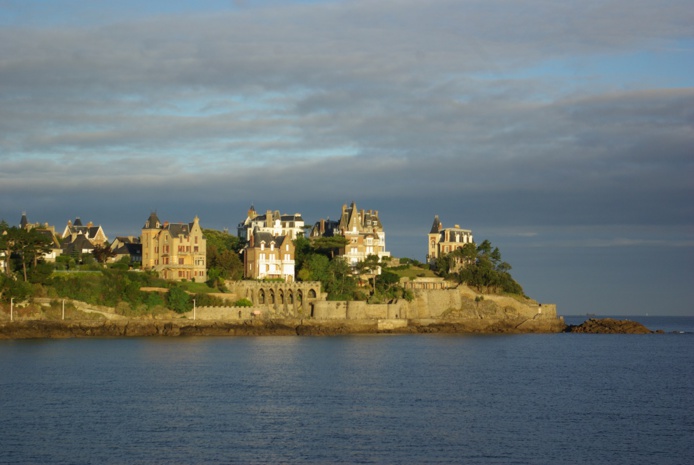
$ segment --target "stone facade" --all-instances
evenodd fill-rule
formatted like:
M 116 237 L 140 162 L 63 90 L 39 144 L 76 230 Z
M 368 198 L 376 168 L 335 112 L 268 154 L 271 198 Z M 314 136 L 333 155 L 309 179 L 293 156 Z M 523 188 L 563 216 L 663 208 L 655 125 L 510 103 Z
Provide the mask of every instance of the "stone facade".
M 294 282 L 295 270 L 295 246 L 290 236 L 274 236 L 270 233 L 254 231 L 247 246 L 243 249 L 244 277 L 250 279 L 281 279 L 287 282 Z
M 158 272 L 162 278 L 176 281 L 187 280 L 204 283 L 207 279 L 206 262 L 206 240 L 204 236 L 197 215 L 192 223 L 161 223 L 156 213 L 152 213 L 143 227 L 140 239 L 142 247 L 142 267 L 145 271 L 150 270 Z
M 376 255 L 380 260 L 386 257 L 390 257 L 390 252 L 386 251 L 385 232 L 377 211 L 371 210 L 358 210 L 353 201 L 349 208 L 343 204 L 340 221 L 321 220 L 314 225 L 310 234 L 310 238 L 327 237 L 338 235 L 345 237 L 348 241 L 347 245 L 339 250 L 338 254 L 352 266 L 364 260 L 370 255 Z
M 274 236 L 289 236 L 292 240 L 304 235 L 304 228 L 305 224 L 301 214 L 297 213 L 292 215 L 286 214 L 282 214 L 278 211 L 274 211 L 267 210 L 265 215 L 259 215 L 252 205 L 248 212 L 247 218 L 242 222 L 238 224 L 237 230 L 239 239 L 249 241 L 254 231 L 264 233 L 268 233 Z
M 428 245 L 427 262 L 431 265 L 435 264 L 438 258 L 462 248 L 465 244 L 474 243 L 471 230 L 465 229 L 461 229 L 459 225 L 456 225 L 452 228 L 445 228 L 436 214 L 432 227 L 428 236 Z M 461 257 L 461 262 L 456 264 L 459 266 L 463 265 Z

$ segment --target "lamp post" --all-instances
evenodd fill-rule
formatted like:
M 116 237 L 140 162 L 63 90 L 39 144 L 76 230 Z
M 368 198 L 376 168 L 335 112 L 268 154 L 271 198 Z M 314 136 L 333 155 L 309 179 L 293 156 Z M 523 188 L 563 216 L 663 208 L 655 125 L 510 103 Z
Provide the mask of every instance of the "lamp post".
M 10 311 L 11 323 L 13 320 L 13 299 L 15 298 L 11 297 L 11 306 L 10 310 L 12 311 Z
M 193 305 L 194 303 L 193 310 L 193 316 L 194 322 L 196 319 L 196 301 L 197 300 L 193 299 Z
M 62 303 L 62 320 L 66 319 L 65 318 L 65 301 L 63 298 Z

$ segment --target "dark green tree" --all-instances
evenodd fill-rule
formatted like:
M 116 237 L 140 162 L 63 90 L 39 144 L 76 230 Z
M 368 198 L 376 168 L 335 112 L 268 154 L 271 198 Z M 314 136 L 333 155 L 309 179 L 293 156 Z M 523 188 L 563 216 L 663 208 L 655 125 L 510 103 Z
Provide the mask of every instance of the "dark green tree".
M 338 236 L 320 237 L 311 239 L 311 245 L 315 252 L 328 256 L 330 259 L 334 259 L 336 255 L 338 255 L 341 249 L 344 249 L 349 242 L 349 240 L 343 236 L 337 235 Z
M 509 293 L 523 295 L 522 287 L 510 275 L 511 265 L 503 261 L 500 250 L 488 240 L 484 240 L 479 246 L 472 244 L 467 244 L 463 247 L 442 257 L 437 260 L 437 269 L 440 276 L 446 277 L 479 289 L 484 289 L 488 292 L 496 292 L 501 291 Z M 462 267 L 454 272 L 454 264 L 462 259 Z
M 207 242 L 207 250 L 208 284 L 213 287 L 220 287 L 225 279 L 236 280 L 242 279 L 243 275 L 243 265 L 239 253 L 245 244 L 237 237 L 232 235 L 225 231 L 221 231 L 210 229 L 205 229 L 204 232 Z
M 15 227 L 7 228 L 0 238 L 0 250 L 5 251 L 5 258 L 7 262 L 7 275 L 11 274 L 10 264 L 11 260 L 7 260 L 8 257 L 16 261 L 21 269 L 24 281 L 28 281 L 28 271 L 32 265 L 35 267 L 45 254 L 49 253 L 52 248 L 52 242 L 50 238 L 35 229 L 27 230 Z
M 185 313 L 192 310 L 193 307 L 192 300 L 189 294 L 185 292 L 182 288 L 178 287 L 173 287 L 166 293 L 166 300 L 169 308 L 177 313 Z
M 92 255 L 97 262 L 101 264 L 105 264 L 109 258 L 114 257 L 115 253 L 111 249 L 108 244 L 97 244 L 92 251 Z
M 380 270 L 380 261 L 378 256 L 373 254 L 369 254 L 365 259 L 361 261 L 356 264 L 356 270 L 359 276 L 366 276 L 368 281 L 369 277 L 373 280 L 372 294 L 376 292 L 376 282 L 378 273 Z

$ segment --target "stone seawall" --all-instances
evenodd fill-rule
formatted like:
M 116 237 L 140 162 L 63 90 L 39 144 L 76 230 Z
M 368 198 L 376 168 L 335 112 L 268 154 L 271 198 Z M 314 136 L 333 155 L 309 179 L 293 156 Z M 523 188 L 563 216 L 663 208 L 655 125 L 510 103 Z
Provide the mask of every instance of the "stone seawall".
M 226 321 L 194 321 L 185 319 L 171 320 L 146 320 L 124 319 L 123 320 L 71 321 L 30 320 L 0 323 L 0 339 L 69 338 L 98 337 L 134 337 L 225 336 L 296 335 L 304 336 L 319 335 L 374 334 L 463 333 L 556 333 L 564 330 L 565 324 L 545 319 L 511 319 L 504 321 L 465 320 L 449 321 L 426 319 L 392 319 L 310 320 L 294 319 L 264 320 L 260 319 L 234 322 Z

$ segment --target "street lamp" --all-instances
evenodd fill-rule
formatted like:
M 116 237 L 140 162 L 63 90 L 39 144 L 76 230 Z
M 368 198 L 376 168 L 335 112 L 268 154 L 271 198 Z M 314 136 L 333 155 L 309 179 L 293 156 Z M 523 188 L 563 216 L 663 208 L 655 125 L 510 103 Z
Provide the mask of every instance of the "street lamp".
M 15 298 L 11 297 L 11 310 L 10 314 L 11 318 L 11 323 L 13 320 L 13 299 Z

